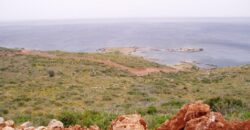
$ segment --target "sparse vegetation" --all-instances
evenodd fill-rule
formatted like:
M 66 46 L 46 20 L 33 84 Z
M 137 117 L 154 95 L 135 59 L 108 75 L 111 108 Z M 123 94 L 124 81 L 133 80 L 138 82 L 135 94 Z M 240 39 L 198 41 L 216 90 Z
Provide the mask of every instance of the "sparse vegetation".
M 222 97 L 215 97 L 217 98 L 212 98 L 206 101 L 207 104 L 209 104 L 212 110 L 215 111 L 219 112 L 223 114 L 234 113 L 232 112 L 242 111 L 241 108 L 243 108 L 244 104 L 243 104 L 242 100 L 229 97 L 228 98 Z
M 18 50 L 0 48 L 0 115 L 6 118 L 12 119 L 19 123 L 29 120 L 36 125 L 46 125 L 50 119 L 57 118 L 61 119 L 67 126 L 76 122 L 82 125 L 89 125 L 93 123 L 98 125 L 104 129 L 106 129 L 111 120 L 117 115 L 130 113 L 141 113 L 146 120 L 150 128 L 154 128 L 179 110 L 182 105 L 191 101 L 200 100 L 206 101 L 211 105 L 214 110 L 222 112 L 227 118 L 234 119 L 249 119 L 250 107 L 250 91 L 249 87 L 250 65 L 231 67 L 219 68 L 211 70 L 193 69 L 187 72 L 169 73 L 155 73 L 141 77 L 135 76 L 115 68 L 91 61 L 74 58 L 64 58 L 67 57 L 91 57 L 95 59 L 108 59 L 121 64 L 132 67 L 151 67 L 164 66 L 150 62 L 139 57 L 125 56 L 119 53 L 110 53 L 104 54 L 92 53 L 69 53 L 57 51 L 47 52 L 50 54 L 54 54 L 62 58 L 50 58 L 33 55 L 25 55 L 15 54 Z

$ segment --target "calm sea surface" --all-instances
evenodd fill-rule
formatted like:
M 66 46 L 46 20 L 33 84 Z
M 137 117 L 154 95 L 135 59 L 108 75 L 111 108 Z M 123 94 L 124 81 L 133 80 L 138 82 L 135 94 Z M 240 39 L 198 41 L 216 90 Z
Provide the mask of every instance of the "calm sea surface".
M 158 62 L 168 64 L 174 64 L 183 61 L 195 61 L 202 64 L 200 65 L 213 64 L 219 66 L 231 66 L 245 64 L 250 64 L 250 19 L 245 19 L 238 20 L 236 19 L 228 19 L 224 20 L 220 19 L 197 19 L 191 19 L 185 20 L 181 19 L 173 20 L 165 19 L 151 20 L 147 19 L 147 20 L 90 20 L 65 21 L 47 21 L 24 22 L 0 23 L 0 47 L 19 48 L 24 48 L 44 50 L 61 50 L 75 52 L 93 52 L 100 48 L 111 47 L 130 47 L 134 46 L 139 47 L 144 47 L 164 49 L 171 48 L 204 48 L 202 52 L 191 53 L 159 51 L 151 51 L 138 54 L 148 58 L 157 59 Z

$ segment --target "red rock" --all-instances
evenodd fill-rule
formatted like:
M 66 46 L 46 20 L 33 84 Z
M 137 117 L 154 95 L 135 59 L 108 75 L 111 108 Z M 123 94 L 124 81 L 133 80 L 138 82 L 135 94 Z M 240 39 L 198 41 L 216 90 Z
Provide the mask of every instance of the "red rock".
M 167 121 L 158 128 L 157 130 L 250 130 L 250 119 L 249 121 L 241 122 L 232 122 L 226 121 L 222 115 L 220 113 L 216 112 L 210 112 L 209 106 L 200 102 L 196 102 L 194 103 L 188 104 L 182 107 L 180 111 L 171 119 Z
M 132 114 L 134 115 L 124 115 L 120 116 L 116 119 L 113 121 L 112 121 L 111 125 L 110 130 L 147 130 L 147 125 L 145 121 L 141 116 L 137 114 Z
M 210 112 L 210 107 L 208 105 L 204 104 L 201 102 L 197 102 L 195 103 L 188 104 L 184 106 L 183 106 L 179 112 L 173 118 L 168 121 L 167 121 L 161 126 L 156 130 L 179 130 L 183 129 L 188 121 L 195 118 L 205 115 Z
M 93 125 L 88 128 L 83 128 L 79 125 L 74 125 L 76 126 L 71 126 L 68 128 L 62 128 L 59 130 L 100 130 L 100 129 L 97 125 Z

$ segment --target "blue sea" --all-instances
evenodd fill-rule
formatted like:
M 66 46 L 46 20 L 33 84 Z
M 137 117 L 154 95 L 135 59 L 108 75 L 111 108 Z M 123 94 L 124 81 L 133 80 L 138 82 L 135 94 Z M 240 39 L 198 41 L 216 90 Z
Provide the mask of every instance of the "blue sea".
M 184 61 L 194 61 L 202 65 L 212 64 L 218 66 L 232 66 L 246 64 L 250 64 L 250 18 L 244 18 L 181 18 L 163 19 L 160 18 L 156 19 L 103 19 L 81 20 L 69 20 L 47 21 L 32 21 L 10 22 L 0 22 L 0 47 L 17 48 L 23 48 L 43 50 L 60 50 L 74 52 L 95 52 L 97 49 L 109 47 L 144 47 L 160 49 L 193 48 L 203 48 L 204 51 L 192 53 L 159 51 L 150 51 L 138 53 L 138 54 L 147 58 L 153 59 L 157 62 L 165 64 L 175 64 Z

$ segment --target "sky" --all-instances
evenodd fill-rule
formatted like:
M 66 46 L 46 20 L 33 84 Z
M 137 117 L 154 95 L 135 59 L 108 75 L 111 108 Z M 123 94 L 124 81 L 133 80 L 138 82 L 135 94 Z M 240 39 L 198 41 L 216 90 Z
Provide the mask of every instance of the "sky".
M 250 0 L 0 0 L 0 21 L 8 21 L 31 20 L 48 20 L 67 19 L 110 18 L 131 18 L 164 17 L 164 18 L 169 17 L 250 17 Z

